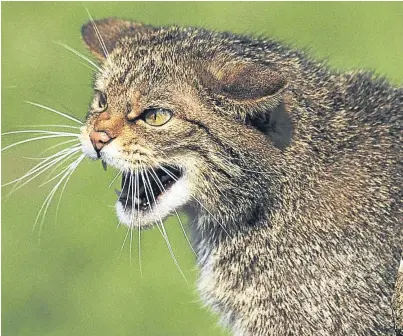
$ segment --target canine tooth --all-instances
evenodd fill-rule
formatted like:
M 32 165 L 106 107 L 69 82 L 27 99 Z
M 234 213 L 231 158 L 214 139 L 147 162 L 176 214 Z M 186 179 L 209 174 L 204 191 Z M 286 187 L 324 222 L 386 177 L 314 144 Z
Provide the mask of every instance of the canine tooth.
M 118 197 L 120 197 L 121 193 L 121 191 L 119 191 L 119 190 L 115 188 L 115 192 Z
M 105 161 L 101 160 L 102 166 L 105 172 L 106 170 L 107 172 L 107 165 Z

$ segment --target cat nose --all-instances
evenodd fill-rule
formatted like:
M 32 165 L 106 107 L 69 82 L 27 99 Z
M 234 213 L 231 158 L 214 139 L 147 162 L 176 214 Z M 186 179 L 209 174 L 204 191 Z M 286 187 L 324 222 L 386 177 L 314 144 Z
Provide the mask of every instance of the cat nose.
M 103 131 L 98 131 L 92 130 L 89 135 L 91 141 L 95 150 L 99 153 L 104 146 L 113 140 L 114 139 L 110 136 L 109 136 L 107 132 Z

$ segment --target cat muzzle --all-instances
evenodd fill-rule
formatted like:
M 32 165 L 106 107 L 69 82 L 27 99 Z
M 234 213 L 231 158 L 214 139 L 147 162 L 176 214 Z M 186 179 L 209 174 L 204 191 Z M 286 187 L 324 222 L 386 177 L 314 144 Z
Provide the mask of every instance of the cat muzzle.
M 98 131 L 92 130 L 89 135 L 90 139 L 91 142 L 94 148 L 97 153 L 98 157 L 100 157 L 100 152 L 105 145 L 111 142 L 114 138 L 110 137 L 105 131 Z

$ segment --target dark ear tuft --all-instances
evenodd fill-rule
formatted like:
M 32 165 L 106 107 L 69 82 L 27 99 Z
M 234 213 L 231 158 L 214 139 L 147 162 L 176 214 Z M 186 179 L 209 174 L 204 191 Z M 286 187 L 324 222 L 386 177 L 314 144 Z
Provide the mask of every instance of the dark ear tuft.
M 88 22 L 83 25 L 81 31 L 83 39 L 92 53 L 100 60 L 104 60 L 106 58 L 106 54 L 111 52 L 114 48 L 119 38 L 126 34 L 134 34 L 137 29 L 144 26 L 140 23 L 112 18 L 97 20 Z

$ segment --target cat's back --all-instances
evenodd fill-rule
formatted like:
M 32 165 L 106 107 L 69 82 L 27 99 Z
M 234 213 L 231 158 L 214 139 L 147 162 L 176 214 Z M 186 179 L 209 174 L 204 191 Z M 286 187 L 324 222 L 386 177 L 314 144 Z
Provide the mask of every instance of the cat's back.
M 355 72 L 353 73 L 347 73 L 343 75 L 345 82 L 345 95 L 344 99 L 346 107 L 352 111 L 351 117 L 356 119 L 361 122 L 363 126 L 368 125 L 374 129 L 378 129 L 388 127 L 390 137 L 401 136 L 401 131 L 403 124 L 403 87 L 395 87 L 383 77 L 376 76 L 369 72 Z
M 356 163 L 357 167 L 365 167 L 376 174 L 385 187 L 389 187 L 391 198 L 400 203 L 396 196 L 402 196 L 402 168 L 403 157 L 402 144 L 403 136 L 402 132 L 403 126 L 403 88 L 394 86 L 384 78 L 378 77 L 366 71 L 342 74 L 343 81 L 342 88 L 334 97 L 333 104 L 335 115 L 333 122 L 334 134 L 338 138 L 340 151 L 345 151 Z M 338 123 L 339 119 L 344 121 Z

